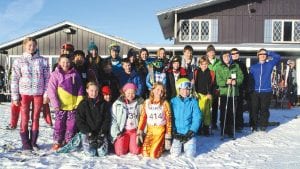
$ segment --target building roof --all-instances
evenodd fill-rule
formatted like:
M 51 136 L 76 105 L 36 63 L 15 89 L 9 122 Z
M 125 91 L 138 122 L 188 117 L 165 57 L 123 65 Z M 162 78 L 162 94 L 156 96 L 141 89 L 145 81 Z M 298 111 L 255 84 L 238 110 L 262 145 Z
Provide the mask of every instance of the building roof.
M 173 8 L 168 9 L 163 11 L 161 11 L 156 14 L 158 18 L 163 34 L 165 39 L 171 39 L 174 35 L 174 17 L 176 12 L 177 14 L 186 12 L 197 9 L 214 5 L 224 2 L 229 1 L 231 0 L 199 0 L 199 1 L 181 6 L 180 6 Z
M 16 39 L 0 44 L 0 49 L 6 48 L 7 47 L 21 42 L 27 37 L 35 37 L 57 29 L 66 27 L 70 26 L 75 27 L 95 34 L 112 40 L 117 42 L 125 44 L 136 48 L 140 48 L 137 44 L 117 37 L 103 34 L 83 26 L 73 23 L 69 21 L 64 21 L 62 22 L 61 22 L 43 29 L 37 31 L 26 35 Z

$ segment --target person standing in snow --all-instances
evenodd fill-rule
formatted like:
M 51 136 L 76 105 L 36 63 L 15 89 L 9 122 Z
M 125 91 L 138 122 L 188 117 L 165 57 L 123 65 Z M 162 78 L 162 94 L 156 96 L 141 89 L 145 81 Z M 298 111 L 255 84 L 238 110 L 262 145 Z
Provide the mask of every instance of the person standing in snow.
M 36 143 L 38 138 L 39 132 L 39 120 L 40 114 L 43 104 L 45 100 L 43 96 L 45 93 L 47 88 L 49 77 L 49 67 L 48 62 L 44 57 L 40 56 L 37 50 L 37 40 L 31 37 L 27 37 L 23 42 L 23 47 L 25 51 L 21 57 L 14 61 L 12 68 L 11 83 L 11 97 L 12 103 L 16 106 L 20 105 L 21 121 L 20 134 L 22 142 L 22 146 L 23 150 L 39 149 Z M 28 128 L 29 118 L 30 116 L 32 120 L 32 124 L 30 132 Z M 34 112 L 30 113 L 30 107 L 31 103 L 33 106 L 33 111 Z
M 150 92 L 150 98 L 146 100 L 142 106 L 140 118 L 137 134 L 138 133 L 137 143 L 143 143 L 142 148 L 142 153 L 144 157 L 159 158 L 161 155 L 164 149 L 170 150 L 171 144 L 171 128 L 172 124 L 170 107 L 168 102 L 166 100 L 166 89 L 162 83 L 158 82 L 153 84 L 152 90 Z M 144 130 L 147 125 L 146 135 L 144 141 L 143 138 Z
M 170 151 L 171 155 L 176 157 L 180 155 L 183 147 L 184 153 L 188 156 L 192 157 L 196 156 L 196 146 L 197 140 L 195 136 L 200 126 L 202 113 L 199 108 L 197 100 L 192 97 L 191 96 L 190 92 L 192 88 L 192 85 L 189 79 L 185 78 L 181 78 L 176 81 L 177 96 L 171 99 L 170 104 L 171 102 L 172 118 L 173 126 L 172 124 L 173 132 L 173 142 Z
M 54 72 L 52 72 L 49 82 L 47 91 L 50 101 L 51 105 L 55 110 L 55 119 L 54 132 L 53 137 L 54 143 L 52 147 L 53 150 L 57 150 L 65 144 L 69 142 L 75 134 L 76 130 L 75 116 L 77 107 L 83 98 L 83 90 L 82 81 L 80 76 L 73 66 L 71 66 L 71 62 L 67 54 L 62 54 L 59 58 L 58 63 L 59 63 Z
M 279 63 L 281 58 L 279 54 L 267 50 L 262 48 L 258 50 L 257 55 L 258 59 L 258 63 L 251 66 L 250 69 L 249 77 L 251 81 L 250 86 L 253 91 L 251 95 L 251 105 L 252 131 L 259 131 L 257 130 L 265 131 L 268 125 L 268 120 L 270 115 L 269 108 L 271 101 L 272 94 L 271 77 L 272 71 L 275 65 Z M 267 60 L 269 56 L 271 59 Z
M 116 155 L 118 156 L 127 154 L 129 152 L 133 154 L 140 154 L 141 148 L 137 145 L 136 141 L 137 133 L 138 121 L 140 117 L 140 112 L 141 106 L 144 100 L 140 96 L 136 96 L 136 92 L 137 88 L 135 84 L 131 83 L 127 83 L 122 87 L 123 93 L 113 104 L 112 107 L 112 122 L 110 131 Z

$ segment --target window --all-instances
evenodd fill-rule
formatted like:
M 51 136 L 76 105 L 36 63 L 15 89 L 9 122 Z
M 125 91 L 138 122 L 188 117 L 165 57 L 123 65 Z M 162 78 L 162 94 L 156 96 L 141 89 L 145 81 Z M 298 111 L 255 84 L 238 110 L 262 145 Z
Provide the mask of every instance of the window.
M 276 43 L 277 42 L 287 42 L 296 43 L 300 43 L 300 20 L 272 20 L 271 25 L 272 23 L 272 42 Z
M 218 24 L 217 20 L 213 19 L 209 20 L 203 20 L 191 19 L 189 20 L 181 20 L 180 22 L 180 26 L 179 41 L 182 42 L 217 42 L 218 28 Z

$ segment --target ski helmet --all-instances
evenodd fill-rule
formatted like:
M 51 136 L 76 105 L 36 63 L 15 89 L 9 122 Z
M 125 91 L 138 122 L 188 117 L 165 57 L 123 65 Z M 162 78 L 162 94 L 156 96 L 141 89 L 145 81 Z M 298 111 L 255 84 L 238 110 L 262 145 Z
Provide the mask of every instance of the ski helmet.
M 110 52 L 112 50 L 118 52 L 120 52 L 120 46 L 116 43 L 112 43 L 109 47 Z
M 176 82 L 176 86 L 177 96 L 179 93 L 179 89 L 187 89 L 191 90 L 192 89 L 192 85 L 189 79 L 185 78 L 179 78 Z

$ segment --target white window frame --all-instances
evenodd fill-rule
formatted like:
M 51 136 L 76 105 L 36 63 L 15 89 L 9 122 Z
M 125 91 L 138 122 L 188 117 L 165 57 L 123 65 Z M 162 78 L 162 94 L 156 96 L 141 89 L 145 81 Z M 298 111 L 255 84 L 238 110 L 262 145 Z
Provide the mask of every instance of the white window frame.
M 179 27 L 180 28 L 179 35 L 179 42 L 211 42 L 212 40 L 211 41 L 212 35 L 212 20 L 210 19 L 182 19 L 184 20 L 180 20 Z M 193 22 L 194 22 L 197 21 L 199 22 L 199 40 L 191 40 L 191 27 L 192 29 L 191 24 Z M 201 22 L 205 22 L 208 21 L 209 23 L 209 33 L 208 37 L 209 36 L 208 40 L 201 40 Z M 189 22 L 189 40 L 182 40 L 181 35 L 181 26 L 183 22 L 184 22 L 187 21 Z
M 295 22 L 300 22 L 300 20 L 293 20 L 277 19 L 272 19 L 272 23 L 271 27 L 272 31 L 271 29 L 272 33 L 271 42 L 274 43 L 300 43 L 300 41 L 294 41 L 294 26 Z M 284 41 L 284 23 L 286 22 L 292 22 L 292 33 L 291 31 L 292 36 L 291 39 L 292 37 L 291 41 Z M 274 34 L 274 30 L 273 28 L 274 22 L 280 22 L 282 23 L 281 32 L 281 41 L 274 41 L 273 38 Z

